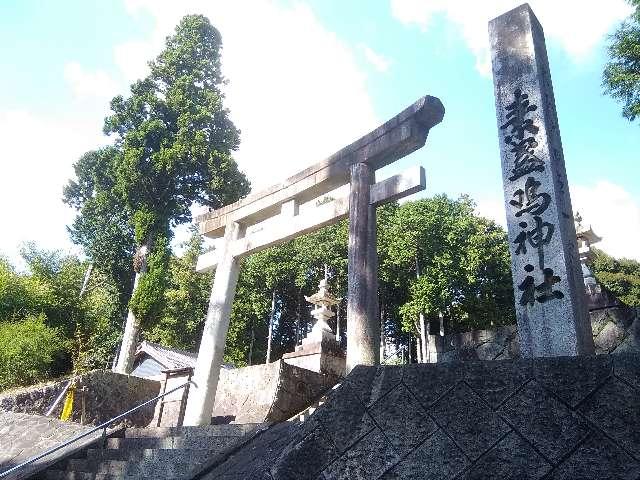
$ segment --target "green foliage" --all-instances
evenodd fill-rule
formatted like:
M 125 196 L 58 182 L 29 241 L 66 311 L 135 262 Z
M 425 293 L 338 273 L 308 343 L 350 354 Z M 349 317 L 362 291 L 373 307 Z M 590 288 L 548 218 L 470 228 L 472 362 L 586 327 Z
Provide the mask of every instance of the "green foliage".
M 167 286 L 164 293 L 164 308 L 158 321 L 145 332 L 145 336 L 148 340 L 168 346 L 196 352 L 201 336 L 211 287 L 212 273 L 203 274 L 194 271 L 198 256 L 202 253 L 202 237 L 195 231 L 186 243 L 186 249 L 181 257 L 172 256 L 169 262 L 169 269 L 167 279 Z
M 97 268 L 111 278 L 118 287 L 119 294 L 118 303 L 121 308 L 125 307 L 133 285 L 133 267 L 131 259 L 134 252 L 134 233 L 129 212 L 124 201 L 115 191 L 116 179 L 115 170 L 121 154 L 116 148 L 109 147 L 84 154 L 74 166 L 76 180 L 72 180 L 65 186 L 63 201 L 79 211 L 69 230 L 73 242 L 82 246 L 88 257 L 92 259 Z
M 140 276 L 138 285 L 134 292 L 129 305 L 137 319 L 143 328 L 150 325 L 160 317 L 164 307 L 164 294 L 167 284 L 169 257 L 170 259 L 170 247 L 166 236 L 158 236 L 154 242 L 153 249 L 147 256 L 147 270 L 145 274 Z
M 54 293 L 49 285 L 34 277 L 18 274 L 8 261 L 0 257 L 0 318 L 10 320 L 19 319 L 29 315 L 36 315 L 44 310 L 54 302 Z
M 52 372 L 52 366 L 65 347 L 65 342 L 59 331 L 46 325 L 44 315 L 30 316 L 19 322 L 0 322 L 0 390 L 12 387 L 27 385 L 46 379 Z
M 623 103 L 623 116 L 633 122 L 640 114 L 640 0 L 629 0 L 636 9 L 635 13 L 621 25 L 618 29 L 610 38 L 608 49 L 610 60 L 606 65 L 603 74 L 603 84 L 606 93 Z
M 143 245 L 151 238 L 152 238 L 157 231 L 162 228 L 162 221 L 156 211 L 151 210 L 146 204 L 138 210 L 134 211 L 132 218 L 132 222 L 134 226 L 134 239 L 138 245 Z
M 223 103 L 224 97 L 220 89 L 224 80 L 220 68 L 221 36 L 203 15 L 185 16 L 175 30 L 175 34 L 167 39 L 165 50 L 150 65 L 151 72 L 148 77 L 133 84 L 130 98 L 116 97 L 111 102 L 112 113 L 105 121 L 104 132 L 115 136 L 116 144 L 123 152 L 116 167 L 117 189 L 133 214 L 137 243 L 142 244 L 156 231 L 162 231 L 168 223 L 180 224 L 191 220 L 190 207 L 195 202 L 215 208 L 232 202 L 249 192 L 249 185 L 245 176 L 239 171 L 230 153 L 239 145 L 239 133 L 229 118 Z
M 413 332 L 419 313 L 423 312 L 428 320 L 436 320 L 441 312 L 448 326 L 447 331 L 452 333 L 514 322 L 512 283 L 509 256 L 505 232 L 493 222 L 475 215 L 473 202 L 466 196 L 453 201 L 442 194 L 429 199 L 406 203 L 398 208 L 387 232 L 389 253 L 384 256 L 383 270 L 389 270 L 384 279 L 395 278 L 402 279 L 407 287 L 398 309 L 402 319 L 402 329 L 406 332 Z M 418 279 L 416 268 L 417 264 L 422 271 Z
M 608 255 L 603 251 L 593 248 L 592 250 L 594 254 L 591 263 L 591 267 L 598 281 L 608 289 L 619 299 L 630 306 L 640 306 L 640 262 L 629 259 L 616 259 Z
M 29 271 L 24 273 L 15 271 L 6 261 L 0 261 L 0 316 L 5 322 L 18 324 L 29 318 L 39 317 L 48 328 L 55 330 L 63 345 L 56 356 L 55 364 L 48 366 L 47 372 L 57 375 L 73 370 L 79 372 L 105 366 L 112 356 L 117 342 L 120 328 L 121 310 L 118 302 L 119 290 L 107 275 L 93 269 L 83 296 L 80 293 L 89 264 L 71 256 L 64 256 L 60 252 L 39 250 L 33 245 L 27 245 L 22 252 Z M 3 337 L 5 342 L 11 340 Z

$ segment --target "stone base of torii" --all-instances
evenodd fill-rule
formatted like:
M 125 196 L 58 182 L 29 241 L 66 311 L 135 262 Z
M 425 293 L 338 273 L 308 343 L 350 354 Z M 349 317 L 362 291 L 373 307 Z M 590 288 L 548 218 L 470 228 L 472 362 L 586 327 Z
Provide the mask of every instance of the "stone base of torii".
M 424 189 L 426 183 L 424 169 L 418 167 L 380 182 L 375 183 L 375 171 L 424 146 L 430 129 L 442 121 L 445 109 L 438 98 L 425 96 L 378 128 L 329 157 L 280 183 L 237 202 L 197 218 L 201 234 L 210 238 L 224 237 L 220 248 L 199 257 L 197 271 L 216 270 L 204 329 L 186 408 L 184 425 L 206 425 L 210 422 L 241 260 L 250 254 L 337 222 L 349 216 L 347 326 L 346 373 L 358 364 L 373 365 L 379 363 L 379 330 L 377 288 L 376 207 Z M 300 207 L 348 183 L 350 187 L 349 196 L 300 211 Z M 250 227 L 264 222 L 262 230 L 252 232 Z

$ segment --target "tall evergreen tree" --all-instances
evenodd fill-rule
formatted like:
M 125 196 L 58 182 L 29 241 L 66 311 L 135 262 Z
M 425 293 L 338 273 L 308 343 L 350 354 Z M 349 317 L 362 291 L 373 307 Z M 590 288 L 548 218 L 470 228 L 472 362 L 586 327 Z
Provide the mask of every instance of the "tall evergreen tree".
M 249 193 L 249 183 L 230 154 L 239 146 L 239 132 L 232 123 L 224 106 L 221 88 L 224 82 L 220 66 L 221 36 L 204 15 L 191 15 L 183 18 L 172 36 L 167 38 L 165 48 L 150 65 L 150 75 L 132 84 L 130 97 L 116 96 L 111 103 L 112 114 L 105 119 L 104 133 L 114 136 L 116 153 L 112 158 L 113 186 L 110 191 L 124 205 L 133 233 L 135 247 L 134 262 L 136 277 L 116 372 L 127 372 L 131 369 L 137 336 L 141 325 L 149 325 L 158 319 L 162 311 L 167 278 L 171 227 L 190 221 L 193 202 L 216 209 Z M 67 200 L 78 207 L 82 216 L 86 200 L 74 196 L 75 188 L 70 188 Z

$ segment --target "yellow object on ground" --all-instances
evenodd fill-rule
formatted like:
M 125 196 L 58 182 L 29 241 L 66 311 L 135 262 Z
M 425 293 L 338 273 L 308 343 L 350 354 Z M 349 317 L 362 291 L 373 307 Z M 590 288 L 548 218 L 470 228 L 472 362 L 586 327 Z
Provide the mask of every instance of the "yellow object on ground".
M 60 419 L 65 421 L 70 419 L 73 409 L 73 403 L 75 391 L 75 387 L 70 387 L 66 395 L 66 396 Z

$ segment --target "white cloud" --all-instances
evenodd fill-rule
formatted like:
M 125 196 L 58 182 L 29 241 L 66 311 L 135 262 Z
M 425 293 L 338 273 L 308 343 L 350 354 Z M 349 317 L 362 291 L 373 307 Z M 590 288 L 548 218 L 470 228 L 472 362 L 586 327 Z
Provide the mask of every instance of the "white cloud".
M 203 13 L 223 34 L 223 72 L 230 82 L 226 88 L 226 103 L 237 126 L 242 130 L 241 147 L 236 157 L 256 188 L 264 187 L 324 158 L 379 124 L 366 88 L 366 76 L 357 66 L 355 51 L 322 25 L 311 9 L 301 4 L 285 7 L 266 0 L 256 0 L 252 2 L 193 0 L 181 2 L 148 0 L 125 0 L 127 11 L 145 22 L 152 19 L 152 32 L 146 39 L 130 41 L 114 46 L 115 72 L 94 70 L 76 62 L 66 63 L 63 73 L 77 100 L 63 116 L 45 116 L 34 111 L 0 111 L 0 129 L 2 133 L 3 155 L 1 159 L 0 196 L 4 225 L 10 225 L 0 237 L 0 252 L 16 262 L 19 243 L 33 239 L 44 248 L 71 248 L 65 228 L 72 220 L 74 213 L 61 202 L 62 188 L 73 175 L 72 165 L 82 153 L 106 143 L 101 130 L 107 100 L 123 89 L 122 79 L 129 83 L 148 74 L 147 62 L 161 52 L 165 37 L 171 33 L 183 15 L 190 13 Z
M 221 31 L 223 42 L 223 74 L 230 80 L 226 90 L 228 106 L 235 124 L 242 132 L 240 149 L 236 156 L 240 165 L 248 174 L 254 187 L 264 187 L 322 159 L 375 127 L 379 123 L 367 90 L 365 73 L 358 69 L 354 51 L 334 33 L 326 29 L 308 6 L 297 3 L 285 7 L 266 0 L 254 0 L 249 4 L 232 0 L 215 1 L 195 0 L 180 2 L 162 2 L 154 0 L 127 0 L 127 9 L 132 15 L 150 14 L 156 28 L 147 43 L 127 43 L 116 48 L 117 61 L 125 74 L 139 76 L 147 61 L 159 53 L 165 37 L 171 33 L 183 15 L 190 13 L 202 13 Z
M 16 261 L 20 244 L 27 241 L 36 241 L 41 248 L 70 248 L 65 226 L 70 223 L 74 213 L 62 203 L 62 188 L 73 173 L 72 164 L 86 151 L 99 145 L 103 140 L 98 129 L 91 128 L 92 123 L 80 118 L 73 120 L 62 117 L 41 117 L 24 110 L 14 111 L 0 111 L 0 131 L 2 135 L 3 152 L 1 161 L 2 179 L 0 193 L 0 203 L 3 212 L 2 221 L 5 226 L 0 237 L 0 253 Z
M 362 43 L 358 44 L 359 50 L 363 53 L 367 61 L 379 72 L 384 73 L 388 71 L 391 65 L 391 61 L 373 50 L 368 46 Z
M 476 209 L 476 214 L 483 216 L 494 221 L 506 229 L 507 228 L 506 221 L 506 214 L 504 206 L 504 202 L 502 198 L 494 198 L 484 197 L 477 201 Z
M 570 187 L 573 211 L 580 212 L 585 226 L 591 225 L 595 233 L 604 239 L 595 245 L 615 257 L 633 258 L 640 261 L 640 248 L 638 248 L 638 238 L 640 238 L 640 202 L 622 187 L 608 181 L 602 180 L 590 186 L 576 185 Z M 484 198 L 478 201 L 476 212 L 495 221 L 506 228 L 506 218 L 503 199 L 497 196 L 493 198 Z
M 579 211 L 583 219 L 583 225 L 591 225 L 595 233 L 604 239 L 595 246 L 616 257 L 624 257 L 640 260 L 640 248 L 638 248 L 638 240 L 640 236 L 640 202 L 622 187 L 607 181 L 599 181 L 590 187 L 577 185 L 571 189 L 572 202 L 574 211 Z
M 543 26 L 547 39 L 556 39 L 571 57 L 578 61 L 585 58 L 612 27 L 631 13 L 632 9 L 625 0 L 609 0 L 605 2 L 585 2 L 581 0 L 530 0 L 529 3 Z M 404 24 L 415 24 L 426 31 L 435 15 L 442 14 L 461 29 L 464 39 L 476 57 L 476 66 L 481 73 L 487 76 L 490 72 L 490 62 L 487 26 L 489 20 L 521 4 L 521 0 L 391 0 L 392 15 Z
M 105 100 L 109 99 L 115 95 L 118 88 L 117 84 L 106 72 L 99 70 L 91 72 L 82 67 L 78 62 L 69 62 L 64 67 L 64 76 L 71 87 L 74 94 L 77 98 L 82 99 L 90 98 L 93 99 Z

